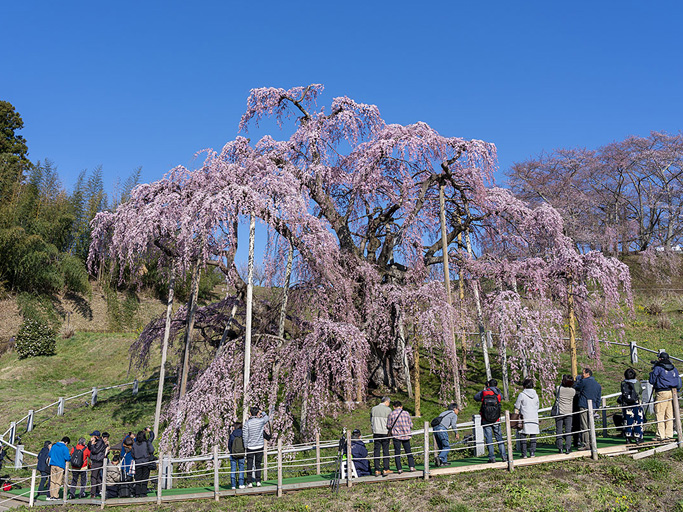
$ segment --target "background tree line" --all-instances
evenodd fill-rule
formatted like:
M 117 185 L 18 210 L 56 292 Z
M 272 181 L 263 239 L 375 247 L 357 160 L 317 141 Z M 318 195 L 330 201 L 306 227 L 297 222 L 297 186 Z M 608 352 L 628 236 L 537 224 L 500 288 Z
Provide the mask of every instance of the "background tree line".
M 652 247 L 671 248 L 683 243 L 683 133 L 671 134 L 653 131 L 648 137 L 631 136 L 593 150 L 582 148 L 562 148 L 513 165 L 509 172 L 510 186 L 518 197 L 532 204 L 548 203 L 561 212 L 565 225 L 565 233 L 572 238 L 580 250 L 597 249 L 609 254 L 624 254 L 644 251 Z

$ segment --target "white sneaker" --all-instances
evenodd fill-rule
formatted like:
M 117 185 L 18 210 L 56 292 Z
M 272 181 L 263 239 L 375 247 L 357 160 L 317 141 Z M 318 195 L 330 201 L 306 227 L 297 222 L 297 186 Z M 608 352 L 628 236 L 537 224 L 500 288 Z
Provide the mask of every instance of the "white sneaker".
M 48 501 L 54 501 L 58 500 L 58 498 L 54 498 L 54 497 L 49 496 L 45 499 Z
M 259 487 L 261 487 L 261 482 L 259 481 L 260 482 L 256 482 L 256 486 Z
M 245 485 L 239 485 L 239 489 L 244 489 L 245 487 Z
M 236 488 L 237 487 L 233 486 L 232 485 L 231 490 L 236 490 Z
M 247 486 L 247 488 L 252 488 L 252 483 L 248 483 Z

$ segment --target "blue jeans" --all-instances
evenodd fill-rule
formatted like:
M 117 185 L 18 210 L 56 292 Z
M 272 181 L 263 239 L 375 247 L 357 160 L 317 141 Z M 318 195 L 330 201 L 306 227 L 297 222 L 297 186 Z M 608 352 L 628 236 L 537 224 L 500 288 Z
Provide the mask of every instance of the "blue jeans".
M 495 461 L 495 455 L 492 437 L 495 435 L 496 440 L 498 444 L 500 453 L 504 462 L 506 459 L 506 451 L 501 432 L 500 422 L 483 426 L 484 439 L 488 449 L 488 457 L 490 461 Z
M 438 456 L 442 463 L 447 463 L 447 459 L 450 449 L 449 438 L 447 430 L 444 426 L 438 425 L 433 431 L 439 450 Z
M 236 471 L 238 471 L 238 481 L 240 486 L 244 485 L 244 467 L 245 461 L 244 457 L 237 459 L 231 456 L 230 458 L 231 472 L 231 487 L 236 488 Z

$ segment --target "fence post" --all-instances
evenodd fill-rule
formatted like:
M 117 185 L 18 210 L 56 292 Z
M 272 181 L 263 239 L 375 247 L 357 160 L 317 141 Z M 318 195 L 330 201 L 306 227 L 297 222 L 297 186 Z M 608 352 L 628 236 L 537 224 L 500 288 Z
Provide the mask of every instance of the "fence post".
M 423 479 L 428 480 L 430 476 L 430 470 L 429 466 L 430 460 L 430 453 L 429 446 L 430 448 L 429 437 L 429 431 L 430 425 L 428 421 L 424 421 L 424 462 Z
M 680 407 L 677 389 L 672 387 L 672 394 L 673 406 L 675 425 L 677 433 L 677 443 L 679 448 L 683 447 L 683 433 L 682 429 L 680 411 Z
M 17 445 L 17 447 L 15 455 L 15 462 L 14 469 L 22 469 L 23 467 L 23 459 L 24 445 L 19 444 L 21 445 Z
M 266 441 L 264 437 L 264 445 L 263 450 L 264 454 L 263 461 L 263 481 L 264 481 L 268 479 L 268 444 L 267 439 Z M 246 462 L 245 460 L 245 464 L 246 466 Z
M 505 414 L 506 429 L 507 441 L 507 449 L 508 469 L 511 473 L 514 469 L 513 453 L 512 438 L 512 434 L 510 420 L 510 413 L 506 409 Z
M 597 443 L 595 425 L 593 403 L 589 398 L 588 403 L 588 408 L 589 430 L 589 438 L 590 442 L 591 454 L 593 460 L 598 460 Z
M 638 362 L 638 356 L 637 345 L 635 341 L 631 341 L 629 344 L 630 348 L 630 353 L 631 363 L 633 364 L 637 364 Z
M 93 387 L 92 390 L 91 403 L 91 407 L 94 407 L 97 403 L 97 396 L 98 394 L 97 387 Z
M 68 491 L 68 487 L 69 467 L 70 461 L 66 461 L 65 464 L 64 472 L 63 487 L 63 503 L 66 504 L 67 502 Z
M 218 446 L 214 444 L 213 451 L 214 475 L 214 497 L 215 501 L 219 501 L 219 467 L 218 450 Z
M 132 394 L 134 396 L 136 396 L 138 394 L 139 390 L 139 383 L 138 379 L 135 379 L 133 383 Z
M 36 475 L 37 471 L 35 468 L 32 469 L 31 482 L 29 501 L 29 507 L 34 507 L 35 493 Z
M 65 401 L 64 397 L 59 397 L 58 402 L 58 406 L 57 415 L 59 416 L 63 416 L 64 414 L 64 407 Z
M 607 437 L 607 411 L 606 409 L 607 405 L 607 399 L 604 397 L 602 397 L 602 435 L 603 437 Z
M 34 422 L 34 410 L 29 410 L 28 412 L 28 416 L 26 430 L 27 432 L 31 432 L 33 430 Z
M 282 472 L 283 472 L 282 461 L 282 441 L 281 437 L 278 437 L 277 450 L 277 496 L 281 497 L 283 493 L 282 486 L 282 481 L 283 477 Z
M 487 339 L 487 347 L 490 349 L 494 348 L 493 347 L 492 337 L 492 333 L 489 329 L 486 333 Z
M 13 445 L 15 443 L 16 429 L 16 422 L 11 422 L 10 425 L 9 439 L 9 443 Z
M 162 471 L 163 464 L 160 464 L 158 473 L 157 492 L 157 499 L 156 501 L 157 505 L 161 505 L 162 501 L 162 481 L 164 472 Z M 164 460 L 163 454 L 160 453 L 159 460 L 160 462 Z
M 320 437 L 319 432 L 316 432 L 315 437 L 316 459 L 316 474 L 320 475 L 321 471 L 321 463 L 320 442 Z
M 104 461 L 103 459 L 102 476 L 101 499 L 101 509 L 104 509 L 105 505 L 106 496 L 107 482 L 107 477 L 108 459 L 105 455 Z
M 351 458 L 352 460 L 351 453 L 351 449 L 352 445 L 351 440 L 351 430 L 346 430 L 346 449 L 347 453 L 346 462 L 346 472 L 347 486 L 349 489 L 352 485 L 351 477 L 352 475 Z
M 477 414 L 473 416 L 473 432 L 475 443 L 475 456 L 483 456 L 485 453 L 485 445 L 484 441 L 483 430 L 481 422 L 481 415 Z

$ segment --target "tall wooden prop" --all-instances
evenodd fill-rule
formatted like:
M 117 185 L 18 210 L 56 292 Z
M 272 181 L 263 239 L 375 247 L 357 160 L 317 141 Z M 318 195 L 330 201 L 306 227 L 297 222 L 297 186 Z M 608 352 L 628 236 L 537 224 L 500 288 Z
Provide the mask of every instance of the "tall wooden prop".
M 254 258 L 255 224 L 255 216 L 253 213 L 250 217 L 249 248 L 248 265 L 247 297 L 246 304 L 245 339 L 244 365 L 243 408 L 243 424 L 247 422 L 249 405 L 247 401 L 248 388 L 250 379 L 251 344 L 252 332 L 252 317 L 253 295 L 253 280 Z
M 442 248 L 444 276 L 448 305 L 452 307 L 452 300 L 450 282 L 448 251 L 448 244 L 446 224 L 445 213 L 445 207 L 444 186 L 442 183 L 439 190 L 440 206 L 440 218 L 441 228 Z M 455 332 L 451 329 L 450 337 L 452 344 L 453 355 L 454 359 L 453 363 L 455 368 L 454 375 L 454 390 L 457 402 L 461 404 L 460 371 L 457 354 L 456 337 Z
M 578 376 L 578 365 L 577 354 L 576 339 L 575 316 L 574 305 L 573 286 L 570 280 L 568 287 L 568 299 L 569 321 L 569 337 L 570 349 L 571 365 L 572 377 Z
M 488 351 L 488 342 L 483 322 L 483 315 L 478 285 L 478 281 L 474 280 L 472 287 L 477 313 L 478 328 L 479 332 L 481 345 L 483 352 L 487 380 L 491 380 L 492 376 Z M 465 236 L 466 246 L 469 258 L 473 260 L 473 253 L 469 229 L 466 229 Z
M 172 317 L 172 310 L 174 297 L 175 279 L 175 269 L 172 269 L 169 284 L 164 336 L 162 346 L 161 361 L 160 365 L 159 382 L 157 396 L 153 431 L 156 439 L 158 435 L 161 407 L 163 399 L 163 391 L 165 380 L 165 366 L 167 358 L 168 346 Z
M 193 269 L 192 282 L 192 287 L 190 299 L 190 303 L 188 308 L 186 325 L 185 342 L 183 357 L 183 364 L 180 391 L 180 397 L 183 397 L 187 389 L 187 385 L 189 369 L 190 352 L 190 348 L 194 324 L 200 276 L 200 265 L 198 259 Z
M 464 308 L 464 276 L 462 266 L 460 266 L 459 271 L 459 277 L 458 284 L 461 313 Z M 461 332 L 462 365 L 465 369 L 467 366 L 467 351 L 466 334 L 464 328 Z M 462 247 L 462 232 L 459 232 L 457 236 L 458 238 L 458 245 Z

